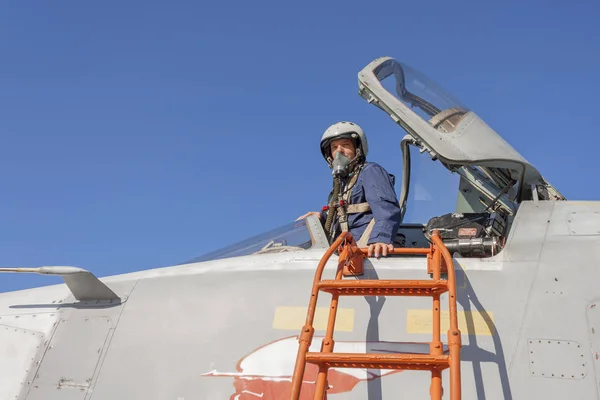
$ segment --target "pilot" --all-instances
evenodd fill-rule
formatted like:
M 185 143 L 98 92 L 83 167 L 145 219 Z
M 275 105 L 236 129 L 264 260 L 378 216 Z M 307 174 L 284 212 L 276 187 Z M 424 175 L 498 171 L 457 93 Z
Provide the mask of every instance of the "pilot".
M 392 251 L 395 237 L 401 222 L 401 212 L 394 189 L 394 177 L 378 164 L 373 162 L 367 162 L 368 145 L 365 133 L 359 126 L 351 122 L 339 122 L 330 126 L 323 134 L 320 145 L 322 154 L 332 170 L 334 178 L 334 188 L 329 196 L 328 205 L 320 212 L 309 212 L 297 219 L 302 219 L 312 215 L 319 217 L 331 242 L 342 231 L 350 231 L 360 247 L 368 246 L 368 257 L 387 256 L 388 251 Z

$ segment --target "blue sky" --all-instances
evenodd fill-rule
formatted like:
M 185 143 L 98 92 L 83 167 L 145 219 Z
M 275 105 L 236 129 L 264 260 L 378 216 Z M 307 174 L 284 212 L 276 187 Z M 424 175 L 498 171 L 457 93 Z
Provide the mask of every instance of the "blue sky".
M 191 2 L 19 2 L 6 2 L 0 10 L 0 172 L 0 266 L 76 265 L 102 276 L 175 264 L 290 222 L 299 215 L 322 206 L 331 187 L 330 173 L 318 150 L 320 135 L 330 124 L 344 119 L 359 123 L 369 135 L 370 160 L 378 162 L 400 178 L 401 174 L 399 142 L 404 133 L 381 111 L 363 101 L 357 94 L 357 72 L 378 56 L 392 56 L 424 72 L 485 119 L 569 199 L 600 200 L 597 176 L 599 61 L 599 2 L 486 4 L 475 2 L 454 3 L 404 2 L 377 3 Z M 0 276 L 0 292 L 61 282 L 60 278 L 4 274 Z M 452 211 L 456 193 L 438 201 L 442 212 Z M 419 179 L 431 179 L 430 173 L 421 172 Z M 413 215 L 425 221 L 433 215 Z

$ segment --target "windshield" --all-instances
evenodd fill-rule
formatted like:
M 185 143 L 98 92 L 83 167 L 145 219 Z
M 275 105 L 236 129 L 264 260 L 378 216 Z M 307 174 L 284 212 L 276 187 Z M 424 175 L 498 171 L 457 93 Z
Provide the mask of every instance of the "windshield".
M 305 219 L 293 222 L 270 231 L 206 254 L 186 262 L 184 264 L 207 261 L 253 254 L 260 254 L 289 251 L 302 250 L 312 247 L 312 240 Z
M 394 60 L 390 60 L 382 64 L 373 71 L 383 87 L 436 129 L 443 132 L 452 132 L 458 123 L 466 114 L 469 110 L 456 99 L 437 84 L 420 72 L 403 63 Z

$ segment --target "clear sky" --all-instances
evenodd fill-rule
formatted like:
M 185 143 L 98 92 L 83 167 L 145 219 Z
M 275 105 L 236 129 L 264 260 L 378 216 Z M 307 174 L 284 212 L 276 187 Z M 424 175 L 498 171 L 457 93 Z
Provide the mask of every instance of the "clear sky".
M 289 2 L 11 1 L 0 7 L 0 266 L 75 265 L 101 276 L 171 265 L 290 222 L 300 215 L 323 205 L 331 187 L 331 175 L 318 149 L 320 136 L 329 125 L 343 119 L 359 123 L 369 135 L 370 158 L 401 177 L 399 142 L 404 133 L 381 111 L 367 103 L 357 95 L 357 72 L 378 56 L 392 56 L 424 72 L 485 119 L 569 199 L 600 200 L 598 153 L 600 6 L 599 1 L 498 3 L 494 2 Z M 0 275 L 0 292 L 62 282 L 58 277 L 5 274 Z M 451 212 L 457 195 L 453 192 L 433 199 L 443 212 Z M 411 216 L 426 221 L 431 215 Z

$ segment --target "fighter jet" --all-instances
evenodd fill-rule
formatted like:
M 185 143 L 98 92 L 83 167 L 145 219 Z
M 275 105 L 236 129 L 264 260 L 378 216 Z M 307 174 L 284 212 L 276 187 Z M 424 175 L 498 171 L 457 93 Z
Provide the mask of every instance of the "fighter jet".
M 181 264 L 102 278 L 79 266 L 3 268 L 3 272 L 60 275 L 64 284 L 0 294 L 0 400 L 86 400 L 341 399 L 594 399 L 599 397 L 600 302 L 600 201 L 568 201 L 542 174 L 476 114 L 423 74 L 390 56 L 373 60 L 358 73 L 358 94 L 398 124 L 399 158 L 403 163 L 399 200 L 403 215 L 410 209 L 411 168 L 418 156 L 461 178 L 455 190 L 456 207 L 441 215 L 430 215 L 419 223 L 401 223 L 393 255 L 369 259 L 348 234 L 331 241 L 318 218 L 311 216 Z

